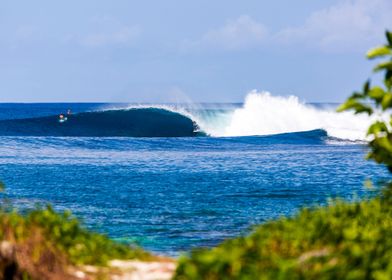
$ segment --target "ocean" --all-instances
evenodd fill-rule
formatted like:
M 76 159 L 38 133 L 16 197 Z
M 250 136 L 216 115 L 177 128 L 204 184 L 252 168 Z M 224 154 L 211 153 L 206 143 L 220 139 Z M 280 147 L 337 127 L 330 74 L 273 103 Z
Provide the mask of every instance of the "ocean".
M 174 256 L 197 247 L 211 247 L 228 238 L 249 233 L 253 226 L 278 217 L 294 215 L 300 208 L 326 204 L 330 198 L 341 197 L 349 201 L 373 194 L 363 186 L 365 179 L 381 180 L 389 175 L 384 168 L 364 159 L 367 152 L 365 133 L 370 120 L 350 113 L 335 114 L 336 104 L 306 104 L 293 97 L 279 97 L 266 93 L 251 92 L 241 104 L 139 104 L 67 103 L 0 104 L 0 180 L 6 184 L 6 195 L 16 208 L 23 210 L 50 203 L 58 210 L 69 209 L 90 228 L 123 242 L 134 242 L 149 250 L 160 254 Z M 59 123 L 60 113 L 68 120 Z

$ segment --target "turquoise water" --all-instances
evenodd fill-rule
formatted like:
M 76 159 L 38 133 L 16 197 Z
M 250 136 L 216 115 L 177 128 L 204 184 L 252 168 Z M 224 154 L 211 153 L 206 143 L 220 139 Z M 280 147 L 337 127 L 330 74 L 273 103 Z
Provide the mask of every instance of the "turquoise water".
M 243 104 L 236 104 L 211 106 L 207 109 L 193 108 L 187 113 L 156 107 L 152 110 L 144 106 L 131 109 L 113 109 L 125 104 L 0 104 L 0 179 L 6 183 L 8 195 L 16 206 L 23 209 L 33 207 L 37 203 L 41 204 L 52 203 L 57 210 L 70 209 L 77 216 L 83 219 L 88 227 L 108 235 L 114 239 L 137 242 L 147 249 L 164 254 L 176 255 L 193 247 L 212 246 L 227 238 L 247 233 L 253 225 L 284 215 L 291 215 L 301 207 L 326 203 L 328 198 L 339 196 L 348 199 L 368 195 L 362 181 L 368 178 L 377 180 L 387 176 L 387 172 L 380 166 L 364 160 L 366 149 L 362 142 L 349 141 L 332 136 L 323 128 L 270 135 L 246 136 L 215 136 L 204 130 L 202 124 L 227 125 L 230 119 L 222 120 L 222 116 L 229 116 Z M 136 110 L 139 119 L 129 114 L 129 128 L 115 119 L 101 127 L 98 120 L 106 116 L 106 108 L 123 120 L 124 111 Z M 64 112 L 71 107 L 74 113 L 68 119 L 71 133 L 57 121 L 57 115 Z M 163 135 L 165 130 L 153 122 L 155 117 L 170 123 L 170 135 Z M 177 135 L 176 126 L 182 133 L 192 128 L 188 135 Z M 148 123 L 148 130 L 140 129 Z

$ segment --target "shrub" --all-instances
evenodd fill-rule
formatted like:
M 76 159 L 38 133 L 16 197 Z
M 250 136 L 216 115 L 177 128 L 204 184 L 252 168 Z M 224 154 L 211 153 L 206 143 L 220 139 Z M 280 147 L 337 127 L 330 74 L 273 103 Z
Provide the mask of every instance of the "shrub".
M 25 216 L 15 212 L 7 213 L 4 212 L 0 214 L 0 238 L 3 240 L 11 240 L 17 242 L 21 242 L 31 237 L 32 232 L 39 231 L 47 242 L 51 242 L 72 264 L 86 264 L 105 265 L 108 260 L 115 259 L 149 259 L 153 257 L 150 254 L 135 246 L 131 247 L 130 245 L 118 243 L 113 241 L 104 235 L 88 231 L 80 223 L 70 212 L 56 213 L 49 205 L 45 208 L 41 208 L 28 212 Z
M 297 216 L 290 218 L 284 218 L 261 225 L 251 235 L 226 241 L 216 248 L 210 249 L 199 249 L 191 252 L 190 256 L 185 256 L 180 259 L 175 279 L 287 279 L 392 279 L 392 205 L 390 197 L 383 196 L 356 203 L 337 201 L 327 207 L 310 210 L 305 208 Z
M 105 266 L 109 260 L 118 259 L 130 259 L 149 260 L 157 259 L 140 248 L 115 242 L 103 235 L 86 230 L 75 217 L 68 212 L 57 213 L 48 205 L 46 208 L 39 208 L 22 215 L 14 211 L 8 212 L 4 210 L 0 211 L 0 279 L 75 279 L 73 272 L 76 271 L 76 267 L 82 265 L 90 265 Z

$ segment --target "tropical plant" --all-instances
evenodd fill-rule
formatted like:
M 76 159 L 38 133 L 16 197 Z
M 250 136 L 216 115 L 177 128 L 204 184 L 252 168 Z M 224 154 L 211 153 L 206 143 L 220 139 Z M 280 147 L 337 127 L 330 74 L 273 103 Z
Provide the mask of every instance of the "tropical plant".
M 115 242 L 104 235 L 87 230 L 69 211 L 57 212 L 49 205 L 44 208 L 38 207 L 23 214 L 18 213 L 9 201 L 5 198 L 0 201 L 0 279 L 74 279 L 73 277 L 69 278 L 73 267 L 83 265 L 89 265 L 106 266 L 111 259 L 125 259 L 154 260 L 157 258 L 137 246 Z M 5 185 L 0 182 L 0 192 L 5 191 Z
M 386 58 L 386 60 L 379 63 L 373 69 L 374 72 L 384 72 L 383 86 L 372 86 L 369 79 L 364 85 L 362 91 L 354 92 L 338 109 L 338 111 L 354 110 L 355 114 L 364 113 L 371 115 L 378 115 L 377 119 L 368 129 L 367 134 L 370 139 L 369 146 L 372 148 L 367 157 L 379 163 L 385 164 L 392 173 L 392 116 L 391 112 L 392 108 L 392 32 L 386 31 L 387 44 L 374 48 L 368 51 L 367 55 L 368 59 Z
M 296 216 L 289 218 L 281 218 L 275 221 L 271 221 L 259 226 L 248 236 L 228 240 L 213 249 L 198 249 L 181 258 L 174 278 L 175 280 L 202 279 L 216 280 L 231 279 L 279 279 L 283 280 L 318 279 L 392 279 L 392 216 L 392 201 L 383 197 L 377 197 L 372 199 L 351 203 L 340 201 L 336 201 L 328 206 L 315 209 L 304 209 Z

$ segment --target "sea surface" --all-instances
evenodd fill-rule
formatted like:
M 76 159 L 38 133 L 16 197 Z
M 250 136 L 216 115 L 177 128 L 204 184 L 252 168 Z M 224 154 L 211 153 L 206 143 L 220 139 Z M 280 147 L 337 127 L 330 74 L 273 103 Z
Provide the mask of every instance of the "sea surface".
M 114 239 L 126 242 L 136 242 L 148 250 L 167 255 L 176 255 L 195 247 L 213 246 L 228 238 L 248 233 L 254 225 L 276 218 L 295 214 L 299 208 L 325 204 L 330 198 L 341 197 L 351 201 L 371 194 L 364 186 L 365 179 L 381 180 L 388 175 L 384 168 L 364 159 L 366 152 L 365 133 L 369 120 L 349 114 L 338 114 L 334 112 L 336 104 L 304 104 L 294 97 L 276 97 L 266 93 L 252 92 L 243 103 L 233 104 L 115 104 L 91 103 L 0 104 L 0 179 L 6 184 L 8 197 L 17 208 L 26 209 L 49 203 L 59 210 L 69 209 L 91 229 L 107 234 Z M 60 113 L 68 119 L 64 122 L 59 122 Z

